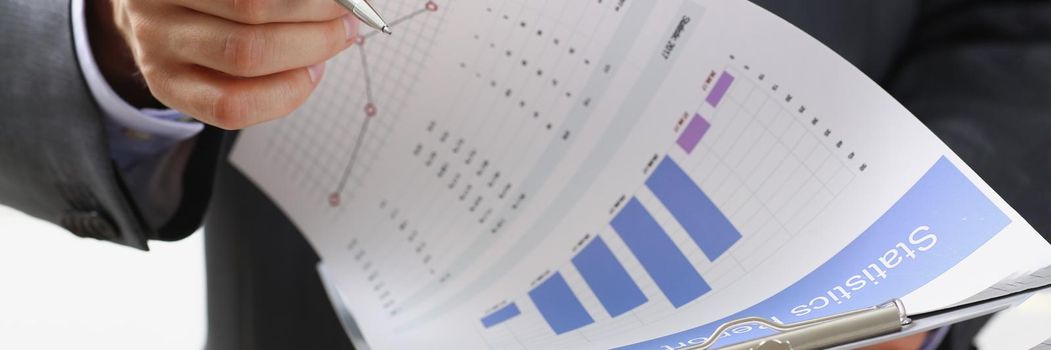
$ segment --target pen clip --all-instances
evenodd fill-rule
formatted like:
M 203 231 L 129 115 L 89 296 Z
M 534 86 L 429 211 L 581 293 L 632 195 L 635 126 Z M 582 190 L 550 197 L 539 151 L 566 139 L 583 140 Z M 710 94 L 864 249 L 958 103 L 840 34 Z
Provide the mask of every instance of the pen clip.
M 760 317 L 746 317 L 726 322 L 721 325 L 703 342 L 682 350 L 713 350 L 715 343 L 720 340 L 719 335 L 735 327 L 748 324 L 759 324 L 780 332 L 796 331 L 814 326 L 857 317 L 861 315 L 873 313 L 879 311 L 889 316 L 896 315 L 896 322 L 899 327 L 909 324 L 911 320 L 907 317 L 903 303 L 897 299 L 878 305 L 794 323 L 786 324 Z M 776 335 L 764 339 L 766 339 L 752 348 L 761 349 L 793 349 L 791 342 L 778 340 Z M 897 310 L 895 314 L 888 313 L 891 308 Z M 890 322 L 888 319 L 883 322 Z

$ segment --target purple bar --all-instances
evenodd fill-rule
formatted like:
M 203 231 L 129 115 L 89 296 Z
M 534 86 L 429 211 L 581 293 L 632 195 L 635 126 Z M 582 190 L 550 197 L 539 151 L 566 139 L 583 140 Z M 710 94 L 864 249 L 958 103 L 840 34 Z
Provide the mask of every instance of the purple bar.
M 692 153 L 692 152 L 712 125 L 700 115 L 696 114 L 686 127 L 676 143 L 688 154 Z
M 727 72 L 725 70 L 715 84 L 708 97 L 706 101 L 714 107 L 717 107 L 727 91 L 728 91 L 735 78 Z

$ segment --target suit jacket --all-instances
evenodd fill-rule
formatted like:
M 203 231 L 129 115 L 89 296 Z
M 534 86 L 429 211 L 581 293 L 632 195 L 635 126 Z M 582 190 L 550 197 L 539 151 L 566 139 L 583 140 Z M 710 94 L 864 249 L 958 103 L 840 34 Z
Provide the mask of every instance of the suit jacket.
M 76 235 L 147 249 L 147 241 L 182 239 L 205 222 L 207 264 L 209 349 L 351 348 L 332 311 L 313 267 L 318 258 L 296 229 L 262 193 L 224 160 L 235 134 L 209 129 L 200 135 L 183 177 L 184 193 L 175 217 L 160 227 L 148 227 L 138 213 L 109 157 L 101 113 L 90 95 L 78 67 L 71 37 L 70 6 L 66 0 L 0 0 L 0 202 L 61 226 Z M 755 0 L 830 46 L 887 89 L 938 134 L 992 186 L 1042 233 L 1051 231 L 1051 97 L 1051 2 L 994 0 Z M 983 321 L 954 326 L 943 349 L 966 349 Z

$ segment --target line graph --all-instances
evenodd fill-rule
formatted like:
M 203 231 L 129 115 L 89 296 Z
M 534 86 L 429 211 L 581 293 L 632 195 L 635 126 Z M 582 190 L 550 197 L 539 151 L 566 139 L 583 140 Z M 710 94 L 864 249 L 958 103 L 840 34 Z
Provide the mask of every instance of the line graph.
M 349 158 L 338 183 L 334 191 L 329 194 L 328 202 L 331 207 L 339 207 L 343 201 L 343 197 L 352 176 L 371 123 L 377 116 L 379 110 L 376 104 L 375 93 L 373 87 L 374 83 L 370 73 L 367 47 L 366 44 L 369 39 L 382 32 L 375 29 L 358 37 L 356 44 L 360 57 L 362 76 L 365 86 L 364 92 L 366 97 L 364 109 L 365 117 L 362 122 L 350 152 Z M 388 26 L 393 29 L 404 23 L 424 14 L 436 12 L 440 9 L 435 1 L 427 1 L 423 7 L 389 22 Z

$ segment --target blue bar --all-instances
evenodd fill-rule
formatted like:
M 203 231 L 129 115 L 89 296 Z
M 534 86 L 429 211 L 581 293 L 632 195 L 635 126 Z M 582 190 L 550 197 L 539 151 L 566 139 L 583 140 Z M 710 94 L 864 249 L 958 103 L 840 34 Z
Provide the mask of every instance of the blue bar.
M 724 253 L 741 238 L 741 234 L 703 191 L 674 160 L 667 156 L 659 165 L 646 182 L 647 186 L 670 212 L 710 260 L 714 261 Z
M 515 303 L 511 303 L 481 319 L 481 321 L 485 328 L 489 328 L 519 315 L 520 311 Z
M 641 305 L 648 300 L 641 290 L 628 274 L 626 270 L 613 254 L 599 235 L 573 258 L 572 262 L 611 317 L 616 317 Z
M 560 273 L 557 272 L 528 293 L 530 297 L 539 310 L 541 314 L 556 334 L 569 332 L 594 322 L 577 297 L 573 293 Z
M 677 308 L 690 302 L 710 291 L 710 287 L 691 264 L 666 233 L 636 198 L 632 198 L 611 223 L 613 227 L 671 303 Z

